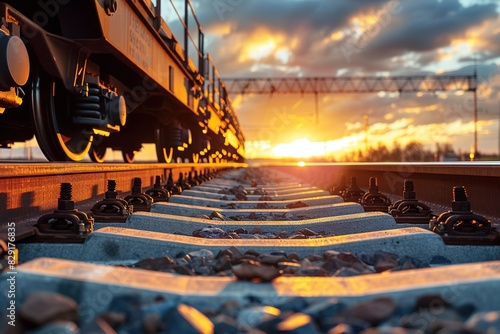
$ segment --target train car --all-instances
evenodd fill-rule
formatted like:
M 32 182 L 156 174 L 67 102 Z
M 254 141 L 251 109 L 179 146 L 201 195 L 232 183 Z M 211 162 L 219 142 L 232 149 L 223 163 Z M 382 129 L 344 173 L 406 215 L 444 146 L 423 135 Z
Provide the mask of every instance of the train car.
M 225 87 L 209 55 L 205 53 L 203 32 L 189 0 L 184 0 L 184 8 L 175 8 L 174 2 L 143 0 L 13 0 L 0 3 L 1 28 L 0 35 L 0 147 L 9 147 L 12 143 L 26 141 L 34 136 L 47 159 L 51 161 L 80 161 L 88 155 L 93 162 L 104 162 L 107 149 L 121 150 L 125 162 L 133 162 L 136 154 L 145 143 L 155 143 L 158 162 L 199 162 L 244 161 L 244 137 Z M 166 14 L 170 17 L 176 17 L 182 29 L 181 36 L 174 34 L 164 18 Z

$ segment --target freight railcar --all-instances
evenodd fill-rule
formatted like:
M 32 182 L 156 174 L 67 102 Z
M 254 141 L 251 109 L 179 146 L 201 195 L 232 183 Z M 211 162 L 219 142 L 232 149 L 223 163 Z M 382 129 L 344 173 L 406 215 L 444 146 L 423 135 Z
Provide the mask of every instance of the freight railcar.
M 204 35 L 191 3 L 187 0 L 177 9 L 172 1 L 130 0 L 13 0 L 0 3 L 0 147 L 9 147 L 12 143 L 26 141 L 34 136 L 47 159 L 53 161 L 80 161 L 88 155 L 92 161 L 103 162 L 108 148 L 121 151 L 125 162 L 132 162 L 144 143 L 155 143 L 158 162 L 195 162 L 242 161 L 244 157 L 244 137 L 225 87 L 210 57 L 204 50 Z M 176 18 L 181 28 L 180 36 L 172 32 L 170 18 Z

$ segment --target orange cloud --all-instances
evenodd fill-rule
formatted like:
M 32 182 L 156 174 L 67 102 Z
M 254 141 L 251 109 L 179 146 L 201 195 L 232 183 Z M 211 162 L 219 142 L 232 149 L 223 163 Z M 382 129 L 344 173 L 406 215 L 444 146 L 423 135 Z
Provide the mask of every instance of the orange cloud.
M 381 144 L 391 149 L 394 142 L 405 145 L 413 141 L 419 142 L 432 151 L 437 143 L 450 143 L 451 139 L 454 145 L 472 143 L 474 130 L 474 125 L 473 121 L 464 122 L 460 119 L 450 123 L 439 123 L 420 125 L 414 125 L 412 119 L 401 119 L 391 123 L 376 123 L 369 127 L 368 132 L 357 127 L 358 131 L 335 140 L 319 141 L 311 141 L 306 138 L 297 139 L 287 143 L 281 143 L 273 145 L 268 142 L 248 142 L 246 147 L 249 158 L 307 158 L 316 157 L 331 158 L 338 160 L 345 156 L 364 150 L 368 147 L 376 147 Z M 479 135 L 485 135 L 496 130 L 497 123 L 490 120 L 481 120 L 477 123 Z
M 246 41 L 241 50 L 239 57 L 239 62 L 244 62 L 248 60 L 258 61 L 271 55 L 275 55 L 277 51 L 284 46 L 283 44 L 284 36 L 278 34 L 274 34 L 266 28 L 259 28 L 250 35 L 248 36 Z

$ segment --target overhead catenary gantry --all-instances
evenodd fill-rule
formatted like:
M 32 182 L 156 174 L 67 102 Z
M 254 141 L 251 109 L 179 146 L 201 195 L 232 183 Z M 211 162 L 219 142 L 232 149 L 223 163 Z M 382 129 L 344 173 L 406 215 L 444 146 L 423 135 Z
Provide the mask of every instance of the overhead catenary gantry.
M 393 76 L 367 76 L 309 77 L 254 78 L 226 78 L 224 81 L 229 93 L 233 95 L 238 94 L 314 94 L 316 106 L 316 120 L 318 117 L 318 94 L 374 93 L 382 92 L 411 93 L 432 93 L 450 91 L 457 91 L 472 92 L 474 97 L 474 104 L 473 108 L 474 120 L 474 153 L 478 152 L 477 127 L 477 74 L 474 70 L 474 75 L 441 75 L 437 76 L 431 75 Z
M 292 78 L 288 77 L 280 78 L 229 78 L 223 79 L 230 94 L 305 94 L 350 93 L 374 93 L 383 91 L 388 92 L 426 92 L 449 91 L 475 91 L 477 87 L 477 76 L 476 74 L 468 76 L 455 76 L 451 75 L 443 76 L 385 76 L 363 77 L 296 77 Z

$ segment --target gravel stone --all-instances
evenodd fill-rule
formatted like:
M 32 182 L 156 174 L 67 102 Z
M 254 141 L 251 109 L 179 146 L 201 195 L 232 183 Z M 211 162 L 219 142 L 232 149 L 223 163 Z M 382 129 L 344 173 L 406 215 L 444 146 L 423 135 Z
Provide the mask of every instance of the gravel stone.
M 449 265 L 453 263 L 448 259 L 445 257 L 438 255 L 436 256 L 434 256 L 430 261 L 430 265 Z
M 340 313 L 340 316 L 350 319 L 358 319 L 366 322 L 372 325 L 376 325 L 389 318 L 395 311 L 397 306 L 394 300 L 390 298 L 386 297 L 380 297 L 374 299 L 362 302 L 350 307 L 349 307 Z
M 222 221 L 227 220 L 222 214 L 216 211 L 214 211 L 209 215 L 210 219 L 215 220 L 220 220 Z
M 202 249 L 198 251 L 189 252 L 188 255 L 192 258 L 199 258 L 204 259 L 209 261 L 214 259 L 214 254 L 210 250 Z
M 221 314 L 212 319 L 214 326 L 214 333 L 235 334 L 239 333 L 239 328 L 240 326 L 236 320 L 228 315 Z
M 228 255 L 223 255 L 216 260 L 214 266 L 214 271 L 217 272 L 228 270 L 232 269 L 231 268 L 231 257 Z
M 30 334 L 68 334 L 91 333 L 97 333 L 110 334 L 117 333 L 111 328 L 107 327 L 108 331 L 106 332 L 102 331 L 98 331 L 99 329 L 97 326 L 95 331 L 81 332 L 79 331 L 78 327 L 75 323 L 71 322 L 61 321 L 57 321 L 55 322 L 49 323 L 35 330 L 29 331 Z M 107 325 L 103 322 L 104 328 Z M 89 328 L 86 325 L 84 329 Z
M 309 315 L 302 313 L 294 313 L 276 325 L 277 333 L 309 334 L 313 334 L 320 333 L 317 328 L 312 319 Z
M 270 281 L 279 276 L 281 274 L 277 268 L 269 266 L 262 266 L 260 263 L 252 261 L 253 262 L 243 263 L 239 264 L 232 267 L 232 271 L 238 279 L 245 280 L 253 280 Z
M 120 330 L 133 331 L 140 331 L 142 327 L 143 315 L 142 307 L 142 303 L 141 299 L 139 295 L 132 294 L 116 295 L 111 301 L 108 307 L 108 311 L 103 319 L 110 319 L 120 320 L 118 314 L 122 314 L 124 319 L 123 324 L 122 322 L 119 326 L 114 328 L 118 331 L 118 327 Z
M 193 276 L 194 274 L 194 273 L 188 266 L 184 265 L 176 265 L 178 266 L 174 266 L 173 269 L 176 273 L 183 275 Z
M 286 256 L 282 255 L 267 255 L 263 254 L 258 257 L 260 263 L 267 265 L 276 265 L 277 263 L 286 261 Z
M 163 257 L 157 258 L 151 258 L 139 261 L 131 266 L 134 268 L 150 270 L 154 270 L 158 271 L 173 266 L 171 265 L 175 265 L 175 261 L 171 258 L 167 256 Z
M 485 333 L 500 333 L 500 311 L 491 311 L 489 312 L 479 312 L 473 315 L 467 320 L 466 325 L 475 330 Z
M 80 333 L 106 334 L 112 334 L 117 333 L 105 320 L 99 317 L 82 328 Z M 63 333 L 65 332 L 56 331 L 52 332 L 49 333 Z M 144 331 L 144 333 L 150 333 L 152 332 Z
M 332 328 L 328 331 L 328 334 L 355 334 L 359 333 L 350 325 L 348 324 L 341 323 Z M 365 333 L 366 333 L 369 329 L 365 331 L 362 332 Z
M 309 315 L 315 319 L 316 321 L 320 322 L 324 319 L 334 316 L 345 309 L 346 305 L 342 303 L 336 298 L 328 298 L 328 299 L 315 303 L 304 309 L 302 312 Z
M 379 273 L 385 271 L 389 270 L 394 269 L 398 266 L 398 256 L 395 254 L 384 252 L 379 251 L 374 254 L 374 267 L 375 271 Z
M 162 319 L 165 333 L 180 333 L 187 334 L 210 333 L 214 333 L 214 324 L 202 313 L 194 307 L 184 304 L 180 304 L 163 314 Z
M 296 201 L 298 202 L 291 203 L 287 205 L 286 204 L 286 208 L 292 209 L 293 208 L 297 208 L 308 207 L 309 205 L 301 201 Z
M 19 310 L 20 319 L 26 327 L 36 328 L 57 320 L 58 321 L 78 322 L 78 306 L 74 300 L 58 293 L 50 292 L 38 291 L 29 294 Z
M 246 308 L 242 309 L 237 318 L 237 321 L 244 326 L 255 327 L 262 323 L 278 317 L 281 313 L 280 309 L 274 307 L 268 306 L 253 306 Z
M 207 227 L 202 229 L 193 231 L 193 236 L 197 237 L 213 239 L 220 238 L 224 238 L 227 234 L 225 231 L 219 228 L 209 227 Z
M 102 313 L 99 317 L 100 318 L 108 324 L 114 329 L 116 329 L 125 323 L 126 319 L 126 318 L 125 314 L 116 312 L 104 312 L 106 313 Z
M 357 276 L 362 274 L 363 273 L 353 268 L 346 267 L 342 267 L 335 272 L 333 276 L 340 277 L 346 277 Z
M 186 253 L 181 252 L 173 259 L 169 257 L 151 258 L 139 261 L 131 265 L 117 265 L 134 268 L 145 269 L 175 273 L 182 275 L 198 275 L 235 276 L 239 279 L 246 280 L 258 280 L 269 281 L 278 276 L 332 276 L 345 277 L 376 273 L 375 270 L 355 255 L 348 252 L 327 251 L 322 254 L 311 254 L 303 258 L 294 253 L 288 255 L 284 252 L 274 252 L 270 254 L 261 254 L 250 249 L 243 254 L 235 247 L 231 247 L 218 252 L 216 256 L 209 250 L 203 249 Z M 398 258 L 396 254 L 381 253 L 373 257 L 377 262 L 375 269 L 385 271 L 379 268 L 389 261 L 391 270 L 400 270 L 418 268 L 414 260 L 406 257 Z M 395 267 L 395 261 L 400 264 Z M 424 263 L 419 267 L 426 267 Z M 469 311 L 468 315 L 473 311 Z
M 305 267 L 303 266 L 297 270 L 296 273 L 297 276 L 312 276 L 321 277 L 328 276 L 328 272 L 322 268 L 317 266 L 307 266 Z
M 317 236 L 320 234 L 318 233 L 313 231 L 307 228 L 304 228 L 300 230 L 299 229 L 299 233 L 303 234 L 303 235 L 311 237 L 312 236 Z

